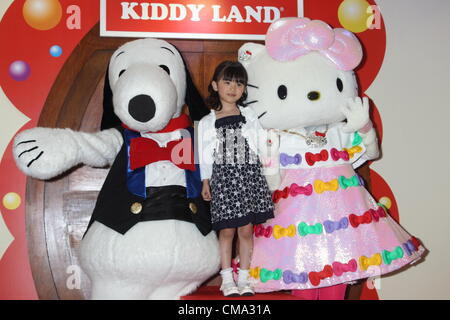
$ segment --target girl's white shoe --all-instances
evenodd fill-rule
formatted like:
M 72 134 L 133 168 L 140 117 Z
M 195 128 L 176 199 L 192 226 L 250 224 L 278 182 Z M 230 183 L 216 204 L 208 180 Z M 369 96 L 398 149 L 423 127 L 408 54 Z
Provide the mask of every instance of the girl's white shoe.
M 238 287 L 239 293 L 241 296 L 253 296 L 255 293 L 253 288 L 251 284 L 247 281 L 248 282 L 238 283 Z
M 249 279 L 249 270 L 247 269 L 240 269 L 239 267 L 238 272 L 238 289 L 241 296 L 251 296 L 255 295 L 253 287 Z
M 237 287 L 233 278 L 233 270 L 232 268 L 228 268 L 220 271 L 220 274 L 222 278 L 222 284 L 220 288 L 220 289 L 225 297 L 235 297 L 240 295 L 239 291 Z
M 231 282 L 222 283 L 220 289 L 225 297 L 235 297 L 240 296 L 240 291 L 234 282 L 235 281 Z

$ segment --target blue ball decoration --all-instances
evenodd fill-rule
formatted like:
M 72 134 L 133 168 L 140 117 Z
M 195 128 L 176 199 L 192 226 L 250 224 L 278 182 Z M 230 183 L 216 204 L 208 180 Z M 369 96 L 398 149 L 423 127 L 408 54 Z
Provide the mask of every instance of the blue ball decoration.
M 58 57 L 62 55 L 62 48 L 58 45 L 54 45 L 50 48 L 50 52 L 51 56 L 56 57 Z

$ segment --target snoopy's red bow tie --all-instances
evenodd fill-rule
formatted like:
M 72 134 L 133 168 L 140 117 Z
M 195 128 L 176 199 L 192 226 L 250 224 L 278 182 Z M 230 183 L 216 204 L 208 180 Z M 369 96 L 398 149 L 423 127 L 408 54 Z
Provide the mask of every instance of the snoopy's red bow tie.
M 166 147 L 160 147 L 157 142 L 151 139 L 142 137 L 131 139 L 130 146 L 130 169 L 134 170 L 138 168 L 143 167 L 154 162 L 165 160 L 170 161 L 180 168 L 195 171 L 194 155 L 192 145 L 191 138 L 186 138 L 168 142 Z M 179 117 L 172 119 L 165 128 L 157 132 L 151 132 L 154 133 L 160 133 L 169 132 L 188 127 L 190 123 L 189 119 L 186 114 Z M 189 154 L 184 154 L 185 152 L 189 152 Z M 175 146 L 178 148 L 174 151 Z

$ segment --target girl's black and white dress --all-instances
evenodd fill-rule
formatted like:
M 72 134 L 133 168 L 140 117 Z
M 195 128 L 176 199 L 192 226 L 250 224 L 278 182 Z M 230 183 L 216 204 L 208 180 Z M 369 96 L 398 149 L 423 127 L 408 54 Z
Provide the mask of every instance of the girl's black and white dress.
M 247 124 L 246 117 L 240 115 L 228 116 L 215 120 L 214 124 L 216 141 L 212 157 L 214 161 L 212 165 L 212 170 L 210 180 L 211 193 L 212 197 L 211 206 L 212 225 L 214 230 L 244 226 L 248 224 L 259 224 L 273 218 L 273 204 L 266 180 L 262 174 L 261 163 L 256 153 L 250 148 L 248 140 L 242 135 L 243 127 Z

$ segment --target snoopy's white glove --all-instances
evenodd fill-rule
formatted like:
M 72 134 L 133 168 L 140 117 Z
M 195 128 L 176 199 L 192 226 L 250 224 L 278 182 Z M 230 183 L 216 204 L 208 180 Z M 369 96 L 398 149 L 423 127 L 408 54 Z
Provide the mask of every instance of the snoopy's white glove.
M 50 128 L 37 127 L 32 129 L 26 130 L 18 134 L 14 139 L 13 154 L 17 165 L 21 171 L 30 176 L 40 179 L 47 179 L 52 178 L 81 163 L 96 167 L 103 167 L 113 162 L 124 140 L 118 130 L 114 129 L 110 129 L 95 133 L 76 132 L 70 129 Z
M 353 98 L 349 98 L 346 105 L 341 106 L 340 110 L 344 114 L 347 119 L 347 123 L 342 128 L 343 132 L 348 133 L 354 132 L 359 130 L 366 126 L 370 122 L 369 109 L 369 101 L 367 97 L 362 98 L 358 97 Z

